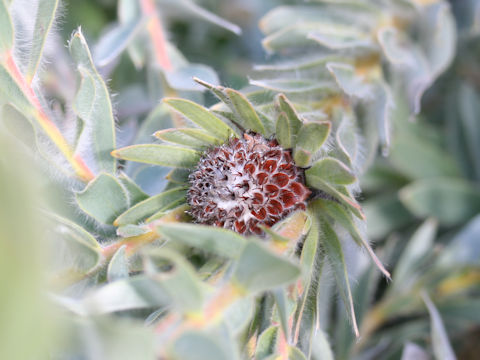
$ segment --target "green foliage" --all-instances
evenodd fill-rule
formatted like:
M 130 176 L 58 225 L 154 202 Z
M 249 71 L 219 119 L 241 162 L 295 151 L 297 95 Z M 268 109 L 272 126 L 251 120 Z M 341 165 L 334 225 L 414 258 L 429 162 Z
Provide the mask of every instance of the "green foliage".
M 208 226 L 204 226 L 188 224 L 163 224 L 158 227 L 158 232 L 172 241 L 178 241 L 199 249 L 213 254 L 230 258 L 238 258 L 245 244 L 245 239 L 232 231 L 226 229 L 212 228 Z
M 171 167 L 189 168 L 197 164 L 200 157 L 200 154 L 196 151 L 184 148 L 166 145 L 146 144 L 134 145 L 113 151 L 112 156 L 126 160 L 141 162 L 149 164 L 166 166 Z
M 164 102 L 189 120 L 203 128 L 208 134 L 211 134 L 220 140 L 226 141 L 233 132 L 227 125 L 206 109 L 190 101 L 179 99 L 165 99 Z
M 102 173 L 89 183 L 82 192 L 76 193 L 76 200 L 80 208 L 86 213 L 94 218 L 99 222 L 105 224 L 112 224 L 115 218 L 124 211 L 128 207 L 129 203 L 128 195 L 126 190 L 117 179 L 110 175 Z
M 54 36 L 60 1 L 33 0 L 31 20 L 21 12 L 22 0 L 0 0 L 0 173 L 2 207 L 0 211 L 0 263 L 5 285 L 0 301 L 6 317 L 1 322 L 0 358 L 30 359 L 36 357 L 103 359 L 332 359 L 469 358 L 469 340 L 480 322 L 479 284 L 480 182 L 479 148 L 478 27 L 474 20 L 479 8 L 473 0 L 461 5 L 443 0 L 391 0 L 284 2 L 267 1 L 254 5 L 248 2 L 140 0 L 65 2 L 65 23 L 79 22 L 87 26 L 74 31 L 69 40 Z M 311 193 L 307 207 L 264 229 L 265 235 L 245 237 L 226 229 L 194 223 L 188 211 L 189 175 L 207 150 L 250 132 L 259 133 L 289 150 Z M 219 86 L 219 77 L 234 84 L 246 65 L 265 56 L 256 47 L 247 17 L 260 18 L 264 49 L 273 56 L 269 63 L 255 66 L 250 85 L 240 89 Z M 223 64 L 218 75 L 209 65 L 190 63 L 182 53 L 199 56 Z M 222 17 L 240 23 L 246 35 L 235 40 L 227 32 L 240 36 L 240 27 Z M 240 52 L 236 63 L 229 66 L 234 51 Z
M 91 137 L 91 144 L 96 161 L 97 166 L 99 171 L 105 171 L 109 173 L 114 173 L 116 169 L 116 160 L 109 154 L 115 147 L 115 135 L 113 111 L 108 90 L 103 80 L 95 68 L 87 43 L 80 31 L 72 35 L 69 45 L 70 53 L 77 66 L 77 70 L 81 79 L 79 87 L 73 104 L 75 113 L 84 123 L 82 127 L 84 131 L 88 131 L 88 136 Z

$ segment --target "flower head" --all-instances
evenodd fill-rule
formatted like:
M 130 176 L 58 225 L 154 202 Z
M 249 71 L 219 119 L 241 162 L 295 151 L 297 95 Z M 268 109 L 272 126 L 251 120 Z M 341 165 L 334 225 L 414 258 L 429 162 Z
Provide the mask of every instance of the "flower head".
M 297 209 L 305 210 L 307 197 L 311 194 L 304 184 L 304 170 L 294 165 L 290 151 L 283 149 L 276 140 L 267 140 L 262 135 L 254 133 L 244 133 L 243 139 L 233 138 L 223 145 L 214 148 L 205 154 L 189 178 L 191 186 L 188 192 L 188 201 L 191 208 L 190 212 L 197 222 L 227 228 L 246 235 L 255 234 L 259 235 L 263 233 L 259 225 L 271 226 Z

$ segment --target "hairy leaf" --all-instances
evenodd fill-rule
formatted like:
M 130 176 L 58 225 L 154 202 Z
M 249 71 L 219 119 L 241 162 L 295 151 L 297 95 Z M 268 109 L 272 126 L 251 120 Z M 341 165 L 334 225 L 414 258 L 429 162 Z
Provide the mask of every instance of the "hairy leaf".
M 158 232 L 172 241 L 179 241 L 191 246 L 222 256 L 230 258 L 238 258 L 244 248 L 246 241 L 243 237 L 229 230 L 225 229 L 202 225 L 186 224 L 162 224 L 157 227 Z
M 128 195 L 125 189 L 119 180 L 108 174 L 102 173 L 89 183 L 84 190 L 76 194 L 76 200 L 81 209 L 86 213 L 94 218 L 101 223 L 106 224 L 112 224 L 115 219 L 128 207 Z
M 179 200 L 185 198 L 186 194 L 186 188 L 175 188 L 164 192 L 146 199 L 138 203 L 124 212 L 114 220 L 115 227 L 128 224 L 135 224 L 158 211 L 163 211 Z
M 227 140 L 233 133 L 233 130 L 231 129 L 222 121 L 205 108 L 191 101 L 180 99 L 168 98 L 164 100 L 164 102 L 178 112 L 194 123 L 200 126 L 212 135 L 223 141 Z
M 241 253 L 239 258 L 236 263 L 233 277 L 236 284 L 241 287 L 252 292 L 258 292 L 273 288 L 290 283 L 297 278 L 300 273 L 299 268 L 291 262 L 272 253 L 263 246 L 253 241 L 249 241 Z
M 112 156 L 122 159 L 156 165 L 183 168 L 190 168 L 195 166 L 200 158 L 200 154 L 196 151 L 189 149 L 167 145 L 147 144 L 141 144 L 139 145 L 133 145 L 112 151 Z
M 29 56 L 28 64 L 25 76 L 30 83 L 37 71 L 41 59 L 45 44 L 55 18 L 59 3 L 59 0 L 39 0 L 35 20 L 33 41 Z
M 111 102 L 109 93 L 104 81 L 95 68 L 90 51 L 85 39 L 79 29 L 73 35 L 69 44 L 69 49 L 72 56 L 77 65 L 77 69 L 81 78 L 81 82 L 74 103 L 74 109 L 77 115 L 86 123 L 89 130 L 85 133 L 91 140 L 93 153 L 98 169 L 113 174 L 116 170 L 116 160 L 109 154 L 116 148 L 115 131 L 115 124 Z

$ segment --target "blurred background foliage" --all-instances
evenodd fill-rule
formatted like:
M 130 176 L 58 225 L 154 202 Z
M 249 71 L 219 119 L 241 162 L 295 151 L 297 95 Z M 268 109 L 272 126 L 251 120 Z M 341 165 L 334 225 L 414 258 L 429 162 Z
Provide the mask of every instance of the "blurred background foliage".
M 345 250 L 361 338 L 356 342 L 346 314 L 333 294 L 332 275 L 324 272 L 319 280 L 320 296 L 319 306 L 320 326 L 330 343 L 332 354 L 322 345 L 323 335 L 315 342 L 314 359 L 452 359 L 477 359 L 479 351 L 480 317 L 480 3 L 475 0 L 450 0 L 457 28 L 456 53 L 451 66 L 424 94 L 421 111 L 413 120 L 407 102 L 396 104 L 388 157 L 375 151 L 374 162 L 360 179 L 360 199 L 367 218 L 367 233 L 380 257 L 392 274 L 393 281 L 386 281 L 356 248 L 346 246 Z M 239 89 L 248 85 L 248 76 L 256 77 L 251 64 L 262 64 L 276 56 L 265 54 L 258 22 L 271 8 L 296 1 L 208 0 L 193 2 L 193 8 L 188 1 L 161 0 L 157 2 L 170 46 L 169 55 L 177 69 L 169 79 L 158 68 L 158 60 L 145 39 L 148 34 L 129 42 L 119 56 L 110 56 L 109 39 L 115 36 L 130 39 L 136 25 L 128 18 L 138 7 L 129 7 L 134 2 L 110 0 L 62 1 L 56 34 L 46 48 L 46 63 L 40 76 L 46 98 L 53 103 L 53 113 L 68 120 L 60 125 L 74 134 L 67 121 L 76 117 L 69 104 L 75 95 L 76 79 L 71 70 L 72 61 L 65 45 L 79 25 L 92 50 L 99 72 L 106 80 L 113 97 L 119 147 L 127 144 L 149 142 L 154 131 L 175 125 L 175 121 L 157 100 L 164 96 L 180 96 L 210 105 L 215 102 L 211 95 L 202 93 L 189 79 L 193 76 Z M 54 359 L 148 359 L 153 357 L 152 333 L 130 318 L 146 316 L 141 310 L 124 311 L 115 320 L 103 313 L 124 310 L 121 304 L 97 304 L 98 315 L 69 321 L 68 316 L 51 313 L 41 289 L 47 281 L 41 277 L 42 260 L 57 269 L 67 269 L 66 264 L 57 264 L 43 252 L 34 229 L 38 217 L 29 206 L 31 200 L 51 202 L 73 221 L 84 222 L 85 216 L 68 204 L 73 200 L 61 190 L 35 182 L 18 183 L 19 179 L 36 179 L 39 175 L 27 174 L 11 165 L 25 161 L 9 157 L 17 145 L 1 139 L 1 210 L 0 275 L 2 287 L 0 298 L 0 358 L 11 359 L 49 358 Z M 129 163 L 125 170 L 145 192 L 139 197 L 157 194 L 167 184 L 157 180 L 167 174 L 167 170 Z M 88 222 L 85 228 L 108 239 L 115 236 L 115 229 Z M 33 143 L 33 135 L 18 121 L 13 129 L 27 145 Z M 70 294 L 82 293 L 93 280 L 85 279 L 68 290 Z M 75 250 L 95 253 L 83 240 L 73 244 Z M 78 314 L 75 304 L 58 297 L 56 302 Z M 37 199 L 39 193 L 62 192 L 55 198 Z M 87 236 L 64 220 L 66 228 L 77 236 Z M 64 255 L 70 252 L 56 243 L 51 245 Z M 112 270 L 97 276 L 125 276 Z M 110 289 L 113 295 L 123 294 L 122 289 Z M 158 315 L 154 313 L 145 322 L 153 322 Z M 89 269 L 96 264 L 90 264 L 76 264 Z M 188 273 L 190 268 L 182 263 L 180 267 Z M 164 260 L 152 266 L 166 266 Z M 21 197 L 11 200 L 13 192 Z

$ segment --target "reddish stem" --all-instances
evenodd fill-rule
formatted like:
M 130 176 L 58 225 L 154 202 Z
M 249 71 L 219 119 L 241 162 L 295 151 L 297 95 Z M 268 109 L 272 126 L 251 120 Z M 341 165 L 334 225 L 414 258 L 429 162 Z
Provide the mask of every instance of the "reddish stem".
M 154 48 L 155 57 L 158 63 L 163 70 L 167 71 L 171 71 L 173 68 L 172 64 L 168 56 L 165 36 L 161 24 L 160 19 L 157 13 L 155 5 L 154 0 L 140 0 L 140 4 L 142 9 L 143 14 L 149 19 L 147 24 L 147 28 Z
M 78 177 L 84 181 L 88 182 L 95 176 L 80 156 L 74 152 L 53 121 L 51 121 L 43 109 L 40 102 L 33 89 L 27 82 L 18 67 L 10 51 L 6 53 L 5 60 L 5 67 L 26 97 L 34 109 L 32 114 L 45 132 L 71 165 Z

